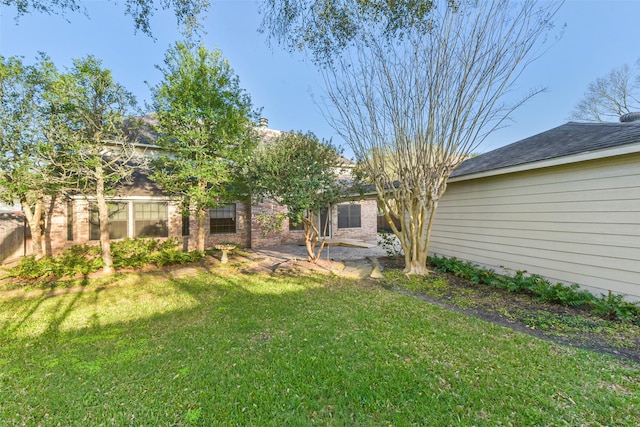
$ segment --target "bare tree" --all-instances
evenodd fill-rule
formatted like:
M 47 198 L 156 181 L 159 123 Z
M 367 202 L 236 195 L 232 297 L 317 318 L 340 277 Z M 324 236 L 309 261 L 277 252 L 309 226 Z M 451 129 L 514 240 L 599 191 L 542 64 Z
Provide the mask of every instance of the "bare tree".
M 493 131 L 501 126 L 513 110 L 541 90 L 531 91 L 513 104 L 505 103 L 525 67 L 544 52 L 542 42 L 561 3 L 512 2 L 508 0 L 493 0 L 478 2 L 435 1 L 431 13 L 431 25 L 427 32 L 408 27 L 401 39 L 390 40 L 376 37 L 375 33 L 366 34 L 354 42 L 354 47 L 334 61 L 334 66 L 323 69 L 330 104 L 325 113 L 335 129 L 350 145 L 358 161 L 372 182 L 380 205 L 391 228 L 399 240 L 405 256 L 405 273 L 422 275 L 430 272 L 426 266 L 431 231 L 438 203 L 444 192 L 451 172 Z M 393 222 L 394 218 L 400 221 L 401 230 Z
M 606 76 L 601 77 L 590 83 L 584 96 L 576 105 L 571 115 L 571 119 L 582 121 L 595 122 L 616 121 L 624 114 L 640 111 L 640 57 L 632 68 L 627 64 L 613 69 Z

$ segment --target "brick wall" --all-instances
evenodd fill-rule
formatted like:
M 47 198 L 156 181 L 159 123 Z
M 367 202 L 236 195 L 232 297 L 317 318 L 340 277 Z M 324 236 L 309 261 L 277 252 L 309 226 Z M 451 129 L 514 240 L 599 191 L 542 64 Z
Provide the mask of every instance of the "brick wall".
M 251 219 L 251 208 L 247 202 L 241 202 L 239 201 L 235 203 L 236 209 L 236 233 L 213 234 L 209 234 L 209 217 L 207 214 L 206 227 L 206 235 L 205 248 L 211 248 L 217 244 L 224 243 L 233 243 L 241 247 L 250 247 L 251 243 L 251 230 L 252 226 Z M 191 231 L 192 235 L 190 240 L 194 240 L 194 242 L 197 231 L 195 224 Z
M 286 208 L 272 201 L 264 201 L 262 202 L 254 202 L 251 208 L 251 222 L 250 239 L 251 247 L 280 246 L 288 233 L 288 220 L 285 220 L 282 226 L 282 231 L 280 234 L 273 231 L 268 232 L 259 222 L 257 219 L 259 215 L 274 215 L 286 213 Z
M 377 236 L 377 203 L 375 199 L 363 199 L 352 202 L 345 202 L 348 203 L 358 203 L 361 207 L 361 226 L 356 228 L 338 228 L 338 205 L 334 205 L 332 208 L 332 222 L 333 226 L 332 231 L 332 238 L 335 239 L 345 238 L 349 239 L 366 240 L 376 240 Z
M 267 213 L 274 214 L 286 212 L 286 208 L 269 201 L 252 205 L 247 202 L 235 202 L 236 210 L 236 233 L 209 234 L 209 218 L 208 214 L 205 222 L 206 232 L 205 248 L 212 248 L 215 244 L 231 242 L 243 247 L 254 247 L 277 246 L 284 244 L 304 244 L 304 231 L 289 230 L 289 221 L 285 220 L 280 234 L 273 232 L 265 234 L 263 228 L 255 218 L 260 214 Z M 49 231 L 51 239 L 51 249 L 53 256 L 72 245 L 85 243 L 99 245 L 98 241 L 89 240 L 90 203 L 83 199 L 78 199 L 69 204 L 64 200 L 58 200 L 53 207 Z M 332 239 L 349 238 L 364 240 L 375 240 L 377 233 L 377 205 L 375 200 L 360 200 L 355 202 L 361 205 L 361 226 L 357 228 L 338 228 L 338 207 L 334 204 L 331 215 Z M 185 249 L 193 251 L 196 247 L 197 223 L 195 215 L 191 214 L 189 218 L 189 236 L 182 236 L 182 215 L 178 201 L 168 201 L 168 233 L 170 238 L 175 238 L 182 242 Z M 68 240 L 68 218 L 72 218 L 72 226 L 73 240 Z M 157 199 L 143 199 L 150 202 Z

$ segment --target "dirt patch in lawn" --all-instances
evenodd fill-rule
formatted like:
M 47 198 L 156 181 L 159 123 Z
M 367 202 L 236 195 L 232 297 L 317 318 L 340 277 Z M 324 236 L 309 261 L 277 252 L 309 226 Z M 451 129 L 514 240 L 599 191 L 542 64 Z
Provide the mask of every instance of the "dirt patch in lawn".
M 442 277 L 447 280 L 436 281 L 437 285 L 416 291 L 395 285 L 390 281 L 385 281 L 383 286 L 391 290 L 438 305 L 444 308 L 469 315 L 543 339 L 561 344 L 608 354 L 620 359 L 640 363 L 640 329 L 638 325 L 607 320 L 592 314 L 585 308 L 563 306 L 539 301 L 534 296 L 510 292 L 506 290 L 470 282 L 449 274 L 434 272 L 433 275 Z M 404 267 L 400 261 L 388 258 L 379 258 L 380 263 L 387 269 Z

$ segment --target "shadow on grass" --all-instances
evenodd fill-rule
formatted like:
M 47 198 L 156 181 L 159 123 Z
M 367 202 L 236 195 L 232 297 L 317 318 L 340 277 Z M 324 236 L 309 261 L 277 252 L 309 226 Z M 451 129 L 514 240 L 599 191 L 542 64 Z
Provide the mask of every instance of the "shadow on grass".
M 25 307 L 21 309 L 13 310 L 13 317 L 6 317 L 0 329 L 9 336 L 18 330 L 31 320 L 46 301 L 56 301 L 55 306 L 51 311 L 51 316 L 43 330 L 44 334 L 57 334 L 61 325 L 73 310 L 74 306 L 83 296 L 89 281 L 88 276 L 83 276 L 81 286 L 72 289 L 68 289 L 41 291 L 35 291 L 27 292 L 27 296 L 17 294 L 15 298 L 8 300 L 14 303 L 10 305 L 21 305 L 17 302 L 21 302 Z M 70 301 L 65 301 L 64 298 L 56 298 L 64 295 L 74 295 Z
M 17 320 L 23 324 L 47 302 L 53 311 L 42 320 L 44 333 L 30 337 L 19 336 L 14 326 L 12 335 L 0 334 L 0 340 L 11 341 L 12 350 L 0 350 L 0 389 L 4 391 L 0 421 L 10 425 L 311 425 L 485 425 L 604 424 L 614 416 L 631 418 L 640 414 L 632 396 L 640 387 L 631 380 L 624 383 L 609 361 L 597 359 L 592 367 L 585 368 L 592 357 L 575 350 L 566 350 L 376 288 L 355 287 L 355 282 L 329 277 L 280 277 L 234 274 L 203 274 L 187 278 L 134 275 L 112 284 L 34 301 Z M 78 319 L 79 328 L 65 327 L 71 319 Z

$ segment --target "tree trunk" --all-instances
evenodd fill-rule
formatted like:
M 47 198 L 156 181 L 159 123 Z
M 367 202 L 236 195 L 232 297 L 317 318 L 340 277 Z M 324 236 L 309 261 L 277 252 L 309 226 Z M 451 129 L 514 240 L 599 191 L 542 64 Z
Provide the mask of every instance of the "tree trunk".
M 113 271 L 113 261 L 110 244 L 108 207 L 104 193 L 104 181 L 101 174 L 99 172 L 96 187 L 96 199 L 98 210 L 100 234 L 100 240 L 102 255 L 102 259 L 104 263 L 103 272 L 110 275 Z
M 405 253 L 405 269 L 402 271 L 407 275 L 426 275 L 430 274 L 430 270 L 427 267 L 427 253 L 425 252 L 417 251 L 413 253 L 414 256 L 409 255 L 408 257 Z
M 56 195 L 49 197 L 48 204 L 44 218 L 45 218 L 45 222 L 43 230 L 43 234 L 42 243 L 43 253 L 47 256 L 52 256 L 53 250 L 51 240 L 51 227 L 52 223 L 51 220 L 54 214 L 55 205 L 57 197 Z
M 326 229 L 327 225 L 325 224 L 325 228 L 322 240 L 320 243 L 320 230 L 316 226 L 314 222 L 316 218 L 312 214 L 310 218 L 303 219 L 303 224 L 305 236 L 305 244 L 309 262 L 316 263 L 320 257 L 326 242 L 324 238 L 324 234 L 326 234 Z M 328 225 L 328 215 L 327 217 L 327 223 Z M 320 245 L 318 249 L 318 244 Z
M 430 271 L 427 266 L 427 262 L 430 239 L 430 233 L 437 204 L 432 203 L 430 208 L 419 205 L 414 205 L 408 218 L 403 221 L 403 226 L 398 237 L 404 240 L 408 250 L 405 249 L 405 266 L 404 273 L 407 275 L 429 275 Z
M 314 245 L 311 238 L 305 232 L 305 244 L 309 263 L 310 262 L 315 263 L 316 260 L 315 255 L 315 250 Z
M 25 201 L 24 200 L 21 204 L 31 233 L 31 245 L 34 255 L 39 259 L 45 254 L 42 243 L 43 239 L 43 233 L 42 220 L 41 222 L 43 208 L 42 201 L 37 201 L 34 206 Z
M 196 213 L 197 217 L 197 245 L 196 249 L 199 251 L 205 251 L 206 221 L 206 210 L 202 208 L 198 208 Z
M 313 226 L 313 223 L 308 219 L 304 219 L 303 223 L 305 238 L 305 244 L 309 263 L 310 262 L 314 263 L 318 260 L 315 255 L 315 247 L 317 244 L 317 233 Z

